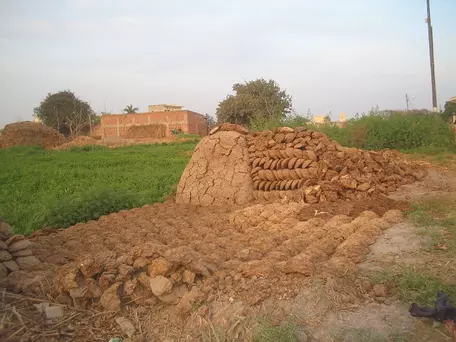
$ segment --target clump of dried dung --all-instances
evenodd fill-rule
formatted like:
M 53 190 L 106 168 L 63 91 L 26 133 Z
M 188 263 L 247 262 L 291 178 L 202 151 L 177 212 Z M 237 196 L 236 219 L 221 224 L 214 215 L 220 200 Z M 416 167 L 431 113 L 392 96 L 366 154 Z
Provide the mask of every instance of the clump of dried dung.
M 125 139 L 135 139 L 154 138 L 158 139 L 165 138 L 167 133 L 166 130 L 166 125 L 162 124 L 153 124 L 149 125 L 143 125 L 133 126 L 128 129 L 125 135 Z
M 66 142 L 67 140 L 64 136 L 54 129 L 43 124 L 39 123 L 25 121 L 6 125 L 2 134 L 0 137 L 0 147 L 5 148 L 22 145 L 23 146 L 39 146 L 47 149 L 56 147 Z
M 75 138 L 67 143 L 65 143 L 55 148 L 55 149 L 62 150 L 67 149 L 73 147 L 81 147 L 89 145 L 97 145 L 98 143 L 99 142 L 95 139 L 87 136 L 80 136 Z

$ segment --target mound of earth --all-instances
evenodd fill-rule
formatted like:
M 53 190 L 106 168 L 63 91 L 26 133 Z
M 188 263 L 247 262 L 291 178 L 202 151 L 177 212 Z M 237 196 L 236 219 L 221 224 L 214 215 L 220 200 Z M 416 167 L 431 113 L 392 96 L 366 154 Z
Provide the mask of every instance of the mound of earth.
M 87 136 L 79 136 L 66 143 L 62 144 L 54 149 L 62 150 L 67 149 L 73 147 L 80 147 L 88 145 L 97 145 L 98 143 L 99 142 L 95 139 Z
M 253 186 L 252 179 L 250 175 L 250 166 L 247 145 L 244 135 L 235 131 L 219 131 L 217 134 L 206 137 L 197 145 L 190 161 L 183 173 L 177 190 L 176 199 L 176 203 L 188 203 L 198 205 L 245 204 L 253 200 Z
M 294 296 L 306 277 L 324 274 L 336 275 L 356 271 L 356 264 L 363 260 L 369 246 L 383 230 L 402 220 L 402 214 L 396 210 L 387 211 L 382 217 L 371 211 L 366 211 L 357 216 L 337 215 L 330 218 L 314 218 L 299 222 L 299 213 L 309 204 L 292 202 L 258 204 L 242 208 L 226 206 L 200 207 L 170 203 L 151 205 L 102 217 L 98 220 L 49 233 L 38 232 L 29 238 L 34 244 L 34 253 L 45 265 L 54 286 L 49 294 L 62 303 L 83 309 L 94 303 L 114 312 L 127 303 L 138 300 L 176 304 L 176 311 L 186 315 L 195 303 L 204 301 L 241 299 L 253 305 L 269 297 Z M 7 288 L 12 291 L 42 291 L 40 286 L 34 287 L 30 283 L 39 276 L 32 270 L 16 271 L 7 276 Z
M 54 129 L 43 124 L 39 123 L 25 121 L 6 125 L 2 134 L 0 137 L 0 147 L 5 148 L 21 145 L 30 146 L 39 146 L 47 149 L 49 148 L 53 148 L 62 144 L 68 140 L 64 136 Z
M 380 194 L 386 194 L 395 190 L 400 186 L 424 178 L 427 172 L 417 165 L 401 161 L 393 151 L 367 151 L 351 148 L 345 148 L 321 133 L 312 131 L 304 127 L 292 128 L 284 127 L 271 131 L 249 133 L 245 128 L 231 124 L 223 124 L 211 131 L 212 135 L 203 139 L 197 147 L 181 178 L 176 198 L 179 203 L 188 203 L 204 205 L 215 203 L 241 203 L 237 199 L 237 191 L 242 188 L 242 204 L 253 198 L 260 200 L 271 200 L 288 197 L 308 203 L 315 203 L 345 199 L 353 200 L 364 199 Z
M 143 125 L 133 126 L 129 128 L 126 132 L 125 137 L 127 139 L 138 139 L 153 138 L 160 139 L 165 138 L 167 133 L 166 130 L 166 125 L 162 124 L 152 124 L 150 125 Z

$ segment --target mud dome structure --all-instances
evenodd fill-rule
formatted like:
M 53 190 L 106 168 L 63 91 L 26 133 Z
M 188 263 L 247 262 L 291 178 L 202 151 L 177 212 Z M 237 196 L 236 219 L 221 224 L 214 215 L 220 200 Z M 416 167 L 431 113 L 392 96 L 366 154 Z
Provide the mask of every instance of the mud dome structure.
M 255 132 L 250 133 L 242 127 L 230 124 L 223 124 L 213 130 L 210 135 L 200 142 L 183 174 L 178 189 L 176 199 L 177 203 L 187 203 L 205 206 L 215 204 L 245 204 L 253 200 L 272 200 L 286 197 L 304 201 L 310 204 L 341 199 L 361 199 L 376 194 L 384 194 L 395 190 L 400 186 L 423 178 L 426 172 L 408 164 L 391 159 L 385 151 L 375 152 L 343 147 L 320 132 L 315 132 L 303 127 L 293 128 L 283 127 L 275 131 Z

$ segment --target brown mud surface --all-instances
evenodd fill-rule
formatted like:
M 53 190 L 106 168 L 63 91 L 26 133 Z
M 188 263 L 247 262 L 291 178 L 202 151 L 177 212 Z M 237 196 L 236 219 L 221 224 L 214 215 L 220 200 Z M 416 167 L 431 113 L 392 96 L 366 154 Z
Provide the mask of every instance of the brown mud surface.
M 385 196 L 378 195 L 362 200 L 347 201 L 339 200 L 335 202 L 323 202 L 305 207 L 298 213 L 298 219 L 302 221 L 315 217 L 324 218 L 331 217 L 335 215 L 345 215 L 353 217 L 357 217 L 364 211 L 372 211 L 381 216 L 387 211 L 393 209 L 404 211 L 408 210 L 411 206 L 405 201 L 394 200 Z
M 33 252 L 42 263 L 33 270 L 11 272 L 7 278 L 7 290 L 11 292 L 46 297 L 73 310 L 110 313 L 115 312 L 130 316 L 133 311 L 142 321 L 153 310 L 157 318 L 173 321 L 177 329 L 175 337 L 183 333 L 178 327 L 183 317 L 187 317 L 202 305 L 239 302 L 250 306 L 258 304 L 266 299 L 279 300 L 293 298 L 310 279 L 345 276 L 356 271 L 356 264 L 362 261 L 379 234 L 393 224 L 403 220 L 398 210 L 388 211 L 381 217 L 372 211 L 364 211 L 357 218 L 344 215 L 336 215 L 330 218 L 313 218 L 303 221 L 298 220 L 298 213 L 309 204 L 283 201 L 269 204 L 257 204 L 243 208 L 224 206 L 202 207 L 169 203 L 151 205 L 102 217 L 98 220 L 76 225 L 65 230 L 35 232 L 29 239 L 33 244 Z M 164 334 L 153 330 L 143 331 L 147 340 L 155 341 L 154 334 Z M 116 331 L 115 325 L 95 336 L 106 338 L 106 331 Z M 77 340 L 73 330 L 72 340 Z M 154 329 L 161 329 L 159 323 Z
M 59 150 L 61 150 L 68 149 L 72 147 L 82 147 L 88 145 L 95 145 L 99 144 L 99 141 L 93 138 L 86 136 L 80 136 L 75 138 L 68 142 L 54 148 L 54 149 Z

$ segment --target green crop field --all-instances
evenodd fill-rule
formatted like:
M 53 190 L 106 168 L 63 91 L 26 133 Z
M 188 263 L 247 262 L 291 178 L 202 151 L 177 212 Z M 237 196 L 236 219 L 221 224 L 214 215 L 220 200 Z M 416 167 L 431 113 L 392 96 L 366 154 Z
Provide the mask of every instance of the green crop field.
M 7 149 L 0 149 L 0 217 L 13 226 L 15 233 L 27 234 L 37 229 L 45 227 L 67 227 L 78 222 L 84 222 L 108 213 L 161 201 L 174 190 L 195 146 L 198 141 L 187 141 L 182 143 L 149 145 L 138 145 L 111 149 L 99 146 L 89 146 L 63 151 L 50 151 L 32 147 L 18 147 Z

